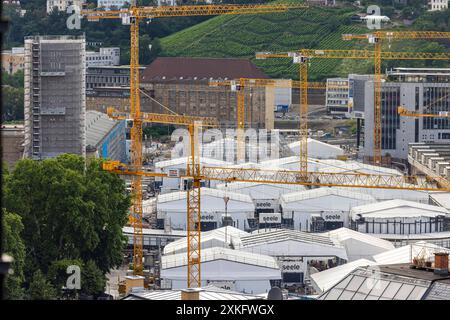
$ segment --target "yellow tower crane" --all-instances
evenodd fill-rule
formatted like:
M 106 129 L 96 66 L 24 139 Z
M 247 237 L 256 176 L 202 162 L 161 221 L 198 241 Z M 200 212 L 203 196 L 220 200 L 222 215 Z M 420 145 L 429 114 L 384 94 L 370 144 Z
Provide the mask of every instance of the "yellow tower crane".
M 198 123 L 205 127 L 217 127 L 218 123 L 215 118 L 192 116 L 186 116 L 174 114 L 162 114 L 141 112 L 139 121 L 142 123 L 153 123 L 170 124 L 188 126 L 191 137 L 191 141 L 193 141 L 194 124 Z M 194 180 L 193 187 L 188 190 L 188 206 L 195 215 L 188 215 L 187 229 L 188 237 L 188 244 L 197 249 L 189 251 L 192 259 L 197 259 L 200 255 L 200 249 L 197 245 L 200 241 L 200 223 L 196 223 L 200 218 L 200 208 L 196 206 L 200 200 L 200 186 L 199 179 Z M 143 271 L 143 245 L 142 222 L 142 216 L 137 215 L 135 211 L 130 216 L 130 224 L 134 227 L 133 236 L 133 270 L 135 274 L 141 275 Z M 165 177 L 167 174 L 157 173 L 150 173 L 142 172 L 141 167 L 133 166 L 129 167 L 117 161 L 108 161 L 103 163 L 103 169 L 122 175 L 131 175 L 132 177 L 153 176 Z M 126 113 L 117 111 L 110 106 L 107 110 L 108 116 L 115 120 L 125 120 L 130 119 L 130 115 Z M 191 151 L 191 156 L 192 160 L 191 165 L 187 164 L 187 175 L 191 177 L 195 177 L 195 172 L 192 172 L 193 168 L 197 166 L 193 148 Z M 194 268 L 199 267 L 194 271 L 190 271 L 195 275 L 200 275 L 200 264 L 199 262 L 192 267 Z M 198 197 L 198 201 L 191 198 Z
M 421 117 L 440 118 L 450 118 L 450 112 L 448 111 L 440 111 L 437 113 L 420 113 L 412 111 L 410 111 L 404 107 L 399 105 L 398 109 L 398 113 L 400 116 L 415 117 Z
M 425 111 L 429 111 L 425 109 L 432 107 L 435 104 L 445 99 L 448 99 L 450 95 L 450 93 L 449 93 L 438 99 L 437 99 L 432 103 L 423 107 L 424 112 L 422 113 L 408 110 L 406 107 L 402 106 L 398 106 L 397 112 L 398 111 L 399 116 L 416 117 L 421 117 L 440 118 L 450 118 L 450 112 L 448 111 L 438 111 L 438 113 L 434 113 L 427 112 Z
M 246 78 L 240 78 L 235 80 L 212 80 L 208 83 L 211 87 L 224 86 L 229 87 L 237 93 L 236 123 L 237 133 L 237 158 L 238 162 L 245 161 L 245 144 L 244 140 L 245 120 L 245 88 L 251 87 L 278 88 L 288 88 L 297 87 L 301 84 L 297 81 L 288 79 L 268 79 Z M 326 89 L 326 83 L 320 82 L 308 82 L 308 89 Z M 266 112 L 270 112 L 270 106 L 266 106 Z
M 375 75 L 374 84 L 374 149 L 373 160 L 376 165 L 381 165 L 382 157 L 382 147 L 381 130 L 382 125 L 381 94 L 381 63 L 383 58 L 382 55 L 382 45 L 384 40 L 390 42 L 396 40 L 421 40 L 444 39 L 450 39 L 450 32 L 424 31 L 379 31 L 369 34 L 343 34 L 343 40 L 368 40 L 369 44 L 374 44 L 374 77 Z
M 86 17 L 90 21 L 97 21 L 105 19 L 112 19 L 121 20 L 123 24 L 130 25 L 130 115 L 134 125 L 131 129 L 131 166 L 134 171 L 138 171 L 142 166 L 142 125 L 143 121 L 140 108 L 139 63 L 139 22 L 150 19 L 165 17 L 198 16 L 225 15 L 232 15 L 255 14 L 277 12 L 284 12 L 291 9 L 304 9 L 309 7 L 304 4 L 289 4 L 259 5 L 254 4 L 242 5 L 197 5 L 175 6 L 162 6 L 158 7 L 150 6 L 137 6 L 134 0 L 132 4 L 129 8 L 124 8 L 120 10 L 111 10 L 107 11 L 99 10 L 81 10 L 80 15 Z M 135 218 L 133 227 L 139 229 L 138 232 L 142 233 L 142 175 L 134 175 L 132 181 L 131 187 L 133 196 L 133 202 L 132 211 Z M 142 274 L 142 261 L 137 259 L 143 256 L 141 247 L 134 250 L 134 274 Z M 188 216 L 195 213 L 189 211 Z M 196 285 L 192 282 L 190 286 Z
M 316 58 L 331 59 L 370 59 L 376 57 L 376 52 L 367 50 L 331 50 L 309 49 L 302 49 L 296 52 L 278 53 L 263 52 L 255 54 L 257 59 L 278 58 L 292 58 L 294 63 L 300 64 L 300 126 L 300 171 L 307 172 L 308 151 L 307 146 L 308 131 L 307 123 L 308 101 L 307 95 L 308 81 L 307 77 L 308 73 L 308 62 L 312 59 Z M 382 52 L 382 58 L 388 60 L 446 60 L 450 58 L 450 53 L 426 53 L 404 52 Z

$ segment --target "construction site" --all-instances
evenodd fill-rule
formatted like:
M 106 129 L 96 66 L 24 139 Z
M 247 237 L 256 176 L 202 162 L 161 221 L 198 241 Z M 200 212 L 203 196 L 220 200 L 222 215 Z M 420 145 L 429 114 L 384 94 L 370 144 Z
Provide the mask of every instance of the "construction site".
M 280 3 L 271 4 L 207 4 L 146 7 L 133 4 L 128 8 L 103 10 L 84 7 L 79 14 L 88 24 L 107 20 L 130 28 L 130 62 L 125 68 L 129 83 L 114 87 L 109 84 L 86 91 L 85 83 L 78 85 L 77 76 L 86 79 L 84 47 L 81 56 L 71 51 L 85 45 L 84 37 L 58 39 L 38 37 L 25 40 L 25 120 L 24 155 L 37 161 L 63 153 L 77 153 L 103 159 L 102 169 L 123 179 L 131 199 L 127 224 L 121 229 L 126 240 L 121 267 L 108 270 L 106 291 L 112 299 L 141 300 L 450 300 L 450 290 L 450 68 L 429 67 L 428 62 L 449 62 L 450 50 L 425 52 L 391 50 L 391 44 L 405 41 L 449 41 L 450 31 L 415 31 L 383 28 L 362 33 L 341 33 L 341 40 L 350 49 L 314 48 L 297 48 L 281 53 L 262 49 L 253 53 L 252 59 L 266 63 L 279 60 L 292 65 L 298 77 L 271 77 L 247 58 L 157 57 L 149 66 L 140 65 L 140 27 L 161 18 L 233 15 L 261 15 L 284 12 L 307 12 L 315 5 L 308 2 Z M 373 64 L 371 74 L 350 71 L 347 78 L 337 78 L 333 73 L 324 81 L 310 80 L 310 70 L 324 61 L 342 60 Z M 52 54 L 51 45 L 62 41 L 64 56 Z M 51 89 L 71 88 L 57 97 Z M 412 61 L 427 67 L 403 67 Z M 153 134 L 160 126 L 168 132 Z M 66 97 L 82 96 L 81 102 Z M 59 150 L 70 140 L 69 149 Z

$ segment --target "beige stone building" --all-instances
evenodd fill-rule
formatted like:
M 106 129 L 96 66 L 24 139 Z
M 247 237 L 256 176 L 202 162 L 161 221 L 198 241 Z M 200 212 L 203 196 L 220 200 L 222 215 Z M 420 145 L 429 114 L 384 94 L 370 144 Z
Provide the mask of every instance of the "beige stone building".
M 13 125 L 1 125 L 1 146 L 2 162 L 6 163 L 10 169 L 12 168 L 18 160 L 22 159 L 24 148 L 24 124 L 15 124 Z
M 168 57 L 159 57 L 141 73 L 141 88 L 149 95 L 178 114 L 192 115 L 208 117 L 215 117 L 225 126 L 232 128 L 236 126 L 236 93 L 227 86 L 217 87 L 211 87 L 208 83 L 212 80 L 232 80 L 241 78 L 269 78 L 249 60 L 243 59 Z M 245 111 L 247 125 L 256 128 L 266 128 L 266 122 L 272 122 L 268 127 L 273 126 L 273 106 L 266 108 L 266 99 L 265 88 L 247 88 L 245 95 Z M 150 101 L 150 112 L 167 113 L 167 111 L 157 103 Z M 147 106 L 145 102 L 142 106 Z

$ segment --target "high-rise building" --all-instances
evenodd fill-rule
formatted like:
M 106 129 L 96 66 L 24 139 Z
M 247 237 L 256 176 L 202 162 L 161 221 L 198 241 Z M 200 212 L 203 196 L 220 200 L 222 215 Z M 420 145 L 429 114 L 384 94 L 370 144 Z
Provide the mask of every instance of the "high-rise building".
M 85 36 L 35 36 L 25 38 L 25 74 L 24 83 L 25 95 L 24 99 L 25 117 L 25 156 L 35 159 L 42 159 L 56 156 L 63 153 L 71 153 L 85 156 L 86 137 L 85 130 L 86 105 L 85 96 Z
M 413 142 L 440 143 L 450 143 L 450 118 L 438 117 L 439 112 L 450 112 L 450 69 L 424 68 L 396 68 L 387 72 L 388 77 L 387 81 L 382 83 L 382 91 L 381 104 L 382 110 L 382 133 L 381 137 L 382 147 L 382 155 L 390 155 L 394 158 L 406 161 L 408 154 L 408 144 Z M 364 114 L 365 124 L 363 157 L 369 157 L 373 156 L 374 142 L 374 116 L 373 81 L 365 81 L 365 109 Z M 436 117 L 415 117 L 399 116 L 398 111 L 399 105 L 410 111 L 421 114 L 436 114 Z

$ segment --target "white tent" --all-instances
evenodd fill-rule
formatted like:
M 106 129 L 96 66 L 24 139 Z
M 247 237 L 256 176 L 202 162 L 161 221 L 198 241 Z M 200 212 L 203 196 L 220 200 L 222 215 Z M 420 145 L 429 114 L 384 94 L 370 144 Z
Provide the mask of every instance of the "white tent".
M 363 233 L 359 232 L 346 228 L 340 228 L 326 233 L 327 236 L 344 246 L 346 250 L 348 258 L 348 261 L 354 261 L 358 260 L 362 258 L 371 259 L 373 255 L 391 250 L 395 248 L 391 242 Z
M 227 213 L 233 220 L 234 226 L 242 230 L 248 229 L 248 219 L 254 217 L 255 205 L 249 196 L 231 192 L 225 192 L 221 190 L 206 188 L 201 188 L 201 219 L 202 223 L 209 223 L 214 224 L 219 228 L 222 224 L 222 219 Z M 170 224 L 173 229 L 186 230 L 187 199 L 187 191 L 178 191 L 159 195 L 157 199 L 157 211 L 158 219 L 170 219 Z M 225 210 L 225 197 L 229 198 L 227 205 L 227 210 Z
M 434 254 L 438 252 L 445 252 L 450 253 L 450 249 L 442 247 L 423 241 L 420 241 L 415 243 L 404 246 L 388 251 L 378 254 L 373 256 L 373 260 L 377 263 L 382 265 L 387 264 L 392 264 L 411 263 L 414 257 L 418 257 L 419 256 L 424 258 L 427 260 L 434 260 Z
M 174 191 L 183 189 L 183 182 L 180 176 L 186 175 L 187 164 L 188 158 L 190 161 L 190 157 L 181 157 L 155 163 L 155 173 L 165 173 L 169 176 L 165 177 L 156 177 L 154 181 L 162 181 L 161 191 L 162 193 Z M 215 159 L 200 157 L 200 163 L 205 166 L 216 167 L 225 167 L 231 165 L 231 163 Z M 206 185 L 210 187 L 214 187 L 219 182 L 215 181 L 206 181 Z
M 222 247 L 229 248 L 233 241 L 235 239 L 239 238 L 239 237 L 248 235 L 250 234 L 239 229 L 229 226 L 213 230 L 204 232 L 201 233 L 201 249 L 216 247 Z M 187 238 L 183 238 L 176 241 L 170 243 L 165 246 L 163 251 L 164 255 L 172 254 L 176 254 L 186 252 L 187 248 Z
M 292 219 L 294 228 L 303 231 L 311 231 L 311 220 L 314 215 L 320 216 L 324 220 L 326 224 L 330 223 L 335 223 L 345 227 L 349 225 L 349 213 L 352 207 L 375 202 L 376 201 L 371 195 L 357 193 L 335 188 L 323 187 L 309 190 L 286 194 L 282 195 L 279 202 L 282 209 L 284 219 Z
M 281 273 L 277 263 L 273 257 L 225 248 L 220 248 L 216 247 L 206 249 L 201 251 L 201 272 L 202 286 L 211 285 L 227 286 L 231 290 L 242 292 L 258 294 L 270 291 L 271 285 L 270 280 L 281 280 Z M 170 282 L 172 289 L 182 289 L 187 287 L 187 258 L 185 253 L 179 253 L 181 254 L 167 255 L 162 256 L 161 269 L 161 279 Z
M 308 138 L 307 143 L 308 151 L 308 155 L 313 158 L 324 159 L 334 159 L 339 156 L 344 155 L 344 150 L 340 147 L 319 141 L 314 139 Z M 298 156 L 300 153 L 300 141 L 296 141 L 288 145 L 288 146 L 294 154 Z

